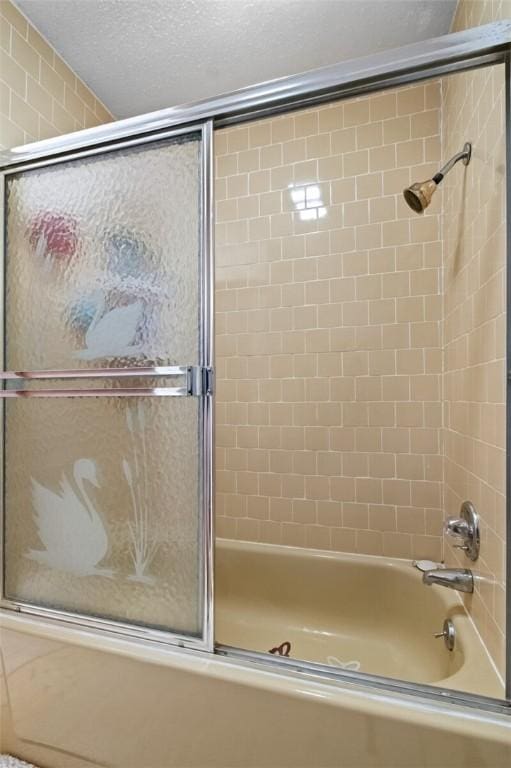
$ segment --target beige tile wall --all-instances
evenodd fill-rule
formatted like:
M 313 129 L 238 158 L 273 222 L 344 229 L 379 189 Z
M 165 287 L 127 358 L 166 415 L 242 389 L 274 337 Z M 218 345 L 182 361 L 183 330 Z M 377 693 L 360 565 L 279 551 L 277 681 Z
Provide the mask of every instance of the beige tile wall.
M 468 169 L 457 169 L 447 177 L 443 191 L 444 295 L 444 340 L 445 344 L 444 411 L 445 515 L 457 515 L 462 500 L 471 498 L 481 515 L 481 557 L 473 567 L 477 577 L 475 594 L 465 600 L 487 647 L 503 675 L 505 667 L 505 490 L 506 474 L 505 451 L 505 355 L 506 333 L 505 295 L 505 143 L 504 66 L 446 78 L 443 83 L 442 141 L 445 158 L 458 151 L 466 140 L 473 142 L 473 158 Z M 511 15 L 511 3 L 460 2 L 452 29 L 459 30 Z M 465 567 L 471 563 L 445 540 L 446 561 Z
M 0 148 L 7 148 L 108 122 L 113 119 L 110 113 L 9 0 L 0 0 Z
M 411 181 L 429 177 L 440 161 L 440 84 L 435 82 L 218 131 L 216 135 L 217 175 L 217 441 L 217 531 L 220 536 L 376 554 L 441 559 L 441 409 L 440 284 L 441 250 L 438 200 L 423 218 L 406 208 L 400 192 Z M 308 194 L 308 210 L 296 209 Z

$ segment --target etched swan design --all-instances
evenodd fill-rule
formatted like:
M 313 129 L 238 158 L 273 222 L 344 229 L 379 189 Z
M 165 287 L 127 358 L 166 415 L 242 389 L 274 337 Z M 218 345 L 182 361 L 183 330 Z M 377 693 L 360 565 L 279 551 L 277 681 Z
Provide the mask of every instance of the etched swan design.
M 34 511 L 34 517 L 41 542 L 44 546 L 45 550 L 30 550 L 26 557 L 52 568 L 80 575 L 100 574 L 110 576 L 112 571 L 96 567 L 108 553 L 108 537 L 102 520 L 89 497 L 84 485 L 84 480 L 99 488 L 95 462 L 89 459 L 80 459 L 75 462 L 73 469 L 73 478 L 76 485 L 74 490 L 64 472 L 60 483 L 60 492 L 54 492 L 32 479 L 32 499 Z
M 86 347 L 73 355 L 78 359 L 87 360 L 114 357 L 120 357 L 137 354 L 141 351 L 141 345 L 135 345 L 134 342 L 144 309 L 144 304 L 141 300 L 137 300 L 125 306 L 116 307 L 106 312 L 104 299 L 100 300 L 94 316 L 85 334 Z

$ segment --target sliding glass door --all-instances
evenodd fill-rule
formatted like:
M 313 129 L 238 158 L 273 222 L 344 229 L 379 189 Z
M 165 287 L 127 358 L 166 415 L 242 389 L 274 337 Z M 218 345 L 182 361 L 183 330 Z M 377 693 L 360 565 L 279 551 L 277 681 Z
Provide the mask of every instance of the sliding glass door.
M 180 130 L 39 163 L 9 171 L 4 178 L 5 241 L 4 246 L 4 365 L 2 399 L 4 406 L 4 606 L 195 646 L 212 648 L 211 581 L 211 253 L 209 232 L 211 129 L 209 122 L 191 130 Z

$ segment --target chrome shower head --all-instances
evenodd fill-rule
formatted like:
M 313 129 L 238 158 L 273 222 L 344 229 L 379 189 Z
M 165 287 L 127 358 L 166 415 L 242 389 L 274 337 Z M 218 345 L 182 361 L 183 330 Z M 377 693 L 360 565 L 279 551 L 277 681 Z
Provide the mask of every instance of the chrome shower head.
M 406 202 L 413 211 L 420 214 L 429 206 L 433 194 L 437 186 L 437 182 L 433 179 L 412 184 L 411 186 L 402 191 Z
M 432 178 L 422 182 L 417 182 L 408 187 L 403 190 L 403 195 L 406 202 L 413 211 L 420 214 L 429 206 L 434 192 L 445 176 L 459 160 L 462 160 L 464 165 L 468 165 L 470 161 L 472 148 L 470 143 L 466 142 L 462 151 L 458 153 L 445 164 Z

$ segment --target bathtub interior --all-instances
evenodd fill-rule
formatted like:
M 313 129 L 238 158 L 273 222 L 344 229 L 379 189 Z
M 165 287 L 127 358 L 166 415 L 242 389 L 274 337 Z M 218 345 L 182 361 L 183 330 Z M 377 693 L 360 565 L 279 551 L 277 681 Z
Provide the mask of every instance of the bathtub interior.
M 409 561 L 371 556 L 349 555 L 266 544 L 217 540 L 216 553 L 216 607 L 215 634 L 218 644 L 265 654 L 280 652 L 295 660 L 317 663 L 335 669 L 342 669 L 422 684 L 434 685 L 500 698 L 504 693 L 502 683 L 461 602 L 454 593 L 422 585 L 421 574 Z M 445 619 L 452 620 L 456 631 L 455 648 L 449 652 L 442 639 L 433 635 L 441 631 Z

